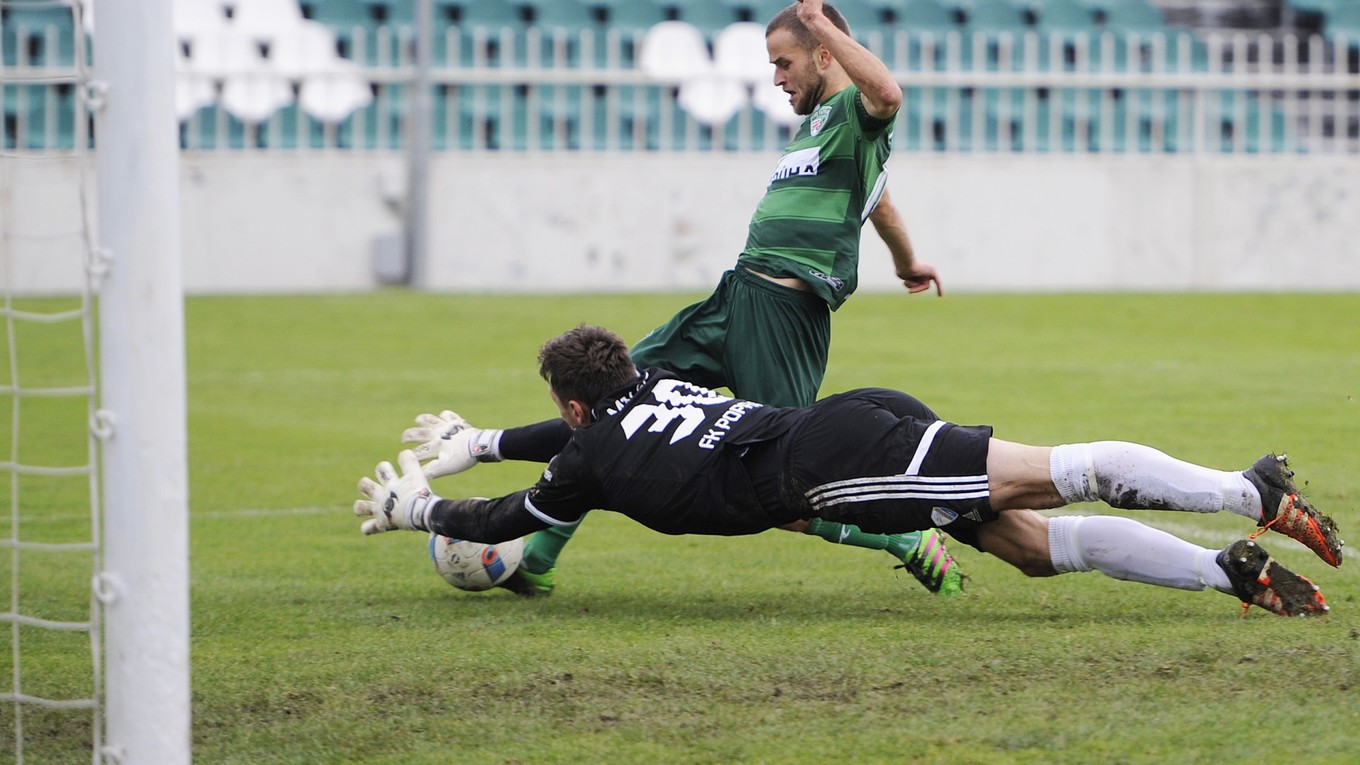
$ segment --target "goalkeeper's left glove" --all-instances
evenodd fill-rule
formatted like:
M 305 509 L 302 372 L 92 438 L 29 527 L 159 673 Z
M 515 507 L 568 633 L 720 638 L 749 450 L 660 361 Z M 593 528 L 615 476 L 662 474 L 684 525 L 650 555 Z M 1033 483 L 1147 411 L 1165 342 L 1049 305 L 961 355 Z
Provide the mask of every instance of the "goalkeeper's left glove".
M 362 533 L 369 535 L 395 529 L 421 531 L 429 531 L 429 516 L 433 507 L 441 498 L 431 492 L 417 457 L 411 450 L 403 450 L 398 456 L 398 465 L 403 473 L 398 476 L 390 462 L 383 461 L 375 467 L 376 482 L 365 476 L 358 483 L 358 491 L 369 498 L 355 501 L 354 511 L 357 516 L 366 518 L 361 527 Z
M 501 430 L 475 428 L 465 419 L 451 410 L 445 410 L 439 415 L 424 413 L 416 418 L 417 426 L 405 430 L 402 435 L 403 443 L 414 444 L 414 454 L 422 464 L 426 478 L 433 479 L 465 471 L 480 462 L 501 461 L 497 449 Z

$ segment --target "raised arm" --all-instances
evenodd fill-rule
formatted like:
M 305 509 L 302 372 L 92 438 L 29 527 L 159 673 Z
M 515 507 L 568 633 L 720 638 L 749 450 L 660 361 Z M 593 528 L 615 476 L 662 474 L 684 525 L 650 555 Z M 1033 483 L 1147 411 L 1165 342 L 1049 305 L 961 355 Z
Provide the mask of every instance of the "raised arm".
M 874 117 L 885 118 L 893 116 L 899 110 L 903 97 L 901 88 L 885 64 L 863 46 L 840 30 L 823 12 L 824 3 L 820 0 L 799 0 L 798 17 L 842 67 L 850 79 L 859 90 L 867 112 Z

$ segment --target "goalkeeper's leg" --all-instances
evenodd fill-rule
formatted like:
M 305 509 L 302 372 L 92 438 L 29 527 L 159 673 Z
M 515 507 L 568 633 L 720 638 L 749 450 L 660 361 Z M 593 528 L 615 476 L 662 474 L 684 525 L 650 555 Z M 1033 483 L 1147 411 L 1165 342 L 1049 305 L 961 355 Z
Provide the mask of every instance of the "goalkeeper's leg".
M 877 550 L 885 550 L 902 562 L 901 568 L 906 568 L 931 592 L 949 595 L 962 594 L 962 574 L 953 558 L 944 548 L 943 536 L 932 530 L 927 540 L 921 531 L 893 534 L 870 534 L 853 525 L 813 518 L 804 524 L 792 524 L 787 528 L 817 537 L 834 544 L 842 544 Z

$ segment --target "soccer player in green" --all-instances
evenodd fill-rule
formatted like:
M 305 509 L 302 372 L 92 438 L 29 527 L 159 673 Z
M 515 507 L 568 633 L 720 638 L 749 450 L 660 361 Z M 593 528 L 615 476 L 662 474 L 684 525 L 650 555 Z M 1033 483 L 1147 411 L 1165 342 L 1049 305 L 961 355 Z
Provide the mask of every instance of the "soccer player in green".
M 702 386 L 730 388 L 737 396 L 775 406 L 805 406 L 814 402 L 825 373 L 830 343 L 830 314 L 856 289 L 861 227 L 867 218 L 890 248 L 898 276 L 912 293 L 940 287 L 934 267 L 916 259 L 899 215 L 887 198 L 885 164 L 891 149 L 891 133 L 903 92 L 886 66 L 852 38 L 844 16 L 819 0 L 800 0 L 775 15 L 766 28 L 767 51 L 775 68 L 774 83 L 788 93 L 795 111 L 807 117 L 786 149 L 751 220 L 748 239 L 734 269 L 725 272 L 710 298 L 685 308 L 631 349 L 639 367 L 662 367 Z M 424 415 L 403 437 L 426 463 L 427 477 L 449 474 L 439 467 L 439 451 L 470 444 L 479 460 L 524 459 L 547 462 L 569 441 L 571 431 L 559 420 L 502 431 L 474 429 L 451 411 L 442 416 Z M 869 535 L 853 525 L 813 518 L 788 527 L 836 543 L 889 551 L 931 591 L 952 594 L 961 592 L 961 574 L 936 531 Z M 553 589 L 557 557 L 578 526 L 553 526 L 531 536 L 513 588 L 522 594 L 547 594 Z

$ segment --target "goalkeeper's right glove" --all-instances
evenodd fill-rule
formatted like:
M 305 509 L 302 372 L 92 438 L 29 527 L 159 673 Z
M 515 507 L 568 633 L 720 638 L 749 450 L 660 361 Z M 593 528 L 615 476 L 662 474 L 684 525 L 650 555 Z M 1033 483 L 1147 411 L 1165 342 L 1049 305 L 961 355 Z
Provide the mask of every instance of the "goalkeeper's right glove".
M 497 448 L 502 430 L 474 428 L 461 416 L 450 410 L 445 410 L 439 415 L 424 413 L 415 418 L 418 426 L 406 429 L 402 435 L 402 443 L 417 444 L 411 449 L 420 462 L 426 479 L 432 479 L 465 471 L 479 462 L 501 461 Z
M 366 476 L 360 479 L 357 490 L 368 498 L 355 501 L 354 513 L 365 519 L 361 527 L 362 533 L 369 535 L 395 530 L 429 531 L 429 514 L 441 497 L 433 494 L 416 458 L 410 450 L 403 450 L 398 456 L 398 464 L 402 472 L 399 476 L 391 464 L 385 461 L 378 464 L 375 470 L 376 482 Z

